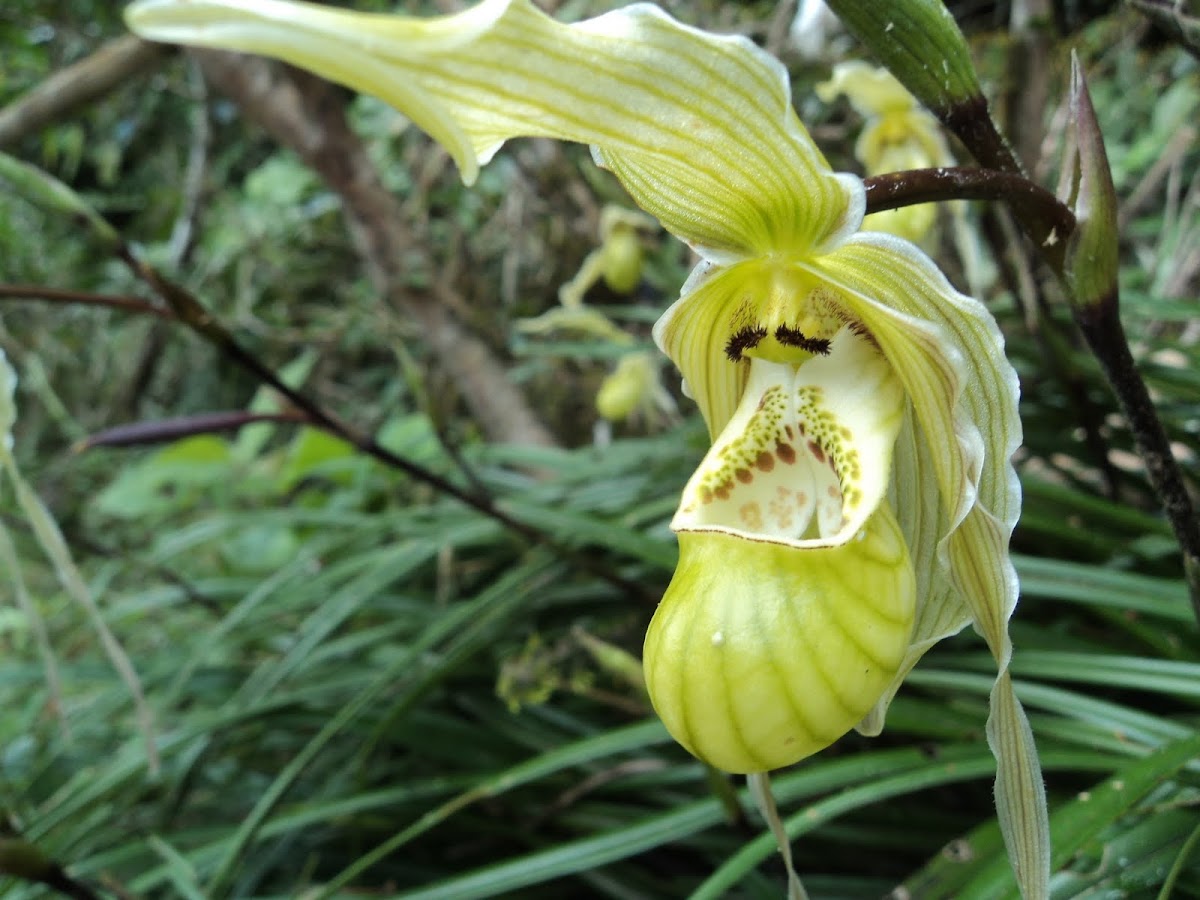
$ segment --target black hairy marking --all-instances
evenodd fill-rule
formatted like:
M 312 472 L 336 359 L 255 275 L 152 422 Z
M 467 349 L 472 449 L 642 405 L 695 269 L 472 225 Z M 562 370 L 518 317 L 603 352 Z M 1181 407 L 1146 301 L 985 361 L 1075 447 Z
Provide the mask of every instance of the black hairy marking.
M 811 338 L 804 335 L 802 331 L 781 324 L 775 331 L 775 338 L 781 345 L 799 348 L 816 355 L 828 355 L 831 341 L 824 338 Z
M 760 326 L 748 326 L 740 329 L 729 338 L 725 348 L 725 352 L 730 361 L 736 362 L 742 359 L 744 351 L 751 349 L 767 336 L 767 328 Z

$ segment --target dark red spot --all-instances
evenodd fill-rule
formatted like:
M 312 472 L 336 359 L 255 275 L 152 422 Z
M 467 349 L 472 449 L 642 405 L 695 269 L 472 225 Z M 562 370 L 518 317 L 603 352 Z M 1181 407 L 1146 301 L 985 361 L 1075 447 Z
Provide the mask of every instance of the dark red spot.
M 706 505 L 712 502 L 713 498 L 712 491 L 707 487 L 702 487 L 700 490 L 700 497 L 701 503 Z
M 753 474 L 747 469 L 743 468 L 739 468 L 735 473 L 736 478 L 743 483 L 750 483 L 753 479 Z
M 780 459 L 786 464 L 791 464 L 795 462 L 796 458 L 796 454 L 795 450 L 791 445 L 780 442 L 776 446 L 776 453 Z
M 785 432 L 789 440 L 794 439 L 794 430 L 790 424 L 785 426 Z
M 755 461 L 755 466 L 760 470 L 764 472 L 770 472 L 774 467 L 774 458 L 768 451 L 761 451 L 758 455 Z
M 730 486 L 726 483 L 717 487 L 714 493 L 717 498 L 721 500 L 725 500 L 728 499 L 730 492 Z
M 808 448 L 815 459 L 819 462 L 823 462 L 825 459 L 825 455 L 824 451 L 820 445 L 814 441 L 810 441 L 808 444 Z

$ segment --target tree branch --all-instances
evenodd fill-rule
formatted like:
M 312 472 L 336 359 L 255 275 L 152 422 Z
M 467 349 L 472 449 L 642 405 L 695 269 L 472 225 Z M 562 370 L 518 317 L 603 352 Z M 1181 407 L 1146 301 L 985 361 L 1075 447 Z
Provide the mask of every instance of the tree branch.
M 384 185 L 363 144 L 346 122 L 344 95 L 328 83 L 300 71 L 239 54 L 194 49 L 193 54 L 206 78 L 239 105 L 245 115 L 298 155 L 321 176 L 341 198 L 348 225 L 374 285 L 395 311 L 417 324 L 434 358 L 449 374 L 471 412 L 491 441 L 551 447 L 557 443 L 510 380 L 503 365 L 484 342 L 464 329 L 434 291 L 424 294 L 403 283 L 402 261 L 412 246 L 399 203 Z
M 35 300 L 64 304 L 105 307 L 127 312 L 149 315 L 171 320 L 174 316 L 170 310 L 134 296 L 110 295 L 66 289 L 52 288 L 38 285 L 8 284 L 0 284 L 0 299 Z
M 0 148 L 6 147 L 54 122 L 67 116 L 77 109 L 123 85 L 134 75 L 150 67 L 166 56 L 170 49 L 169 45 L 154 43 L 129 35 L 106 43 L 87 57 L 55 73 L 0 111 Z

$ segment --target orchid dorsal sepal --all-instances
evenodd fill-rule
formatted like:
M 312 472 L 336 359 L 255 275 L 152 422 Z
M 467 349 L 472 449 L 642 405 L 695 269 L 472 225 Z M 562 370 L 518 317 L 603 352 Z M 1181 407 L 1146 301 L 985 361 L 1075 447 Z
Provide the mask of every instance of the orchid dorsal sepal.
M 699 252 L 717 260 L 780 250 L 805 250 L 834 242 L 858 226 L 862 209 L 861 184 L 833 173 L 792 111 L 788 75 L 782 65 L 742 36 L 714 36 L 676 22 L 656 7 L 641 2 L 577 24 L 560 24 L 525 0 L 489 0 L 456 15 L 430 18 L 362 14 L 289 0 L 140 0 L 126 9 L 126 20 L 134 31 L 149 39 L 241 50 L 275 57 L 380 98 L 399 109 L 449 151 L 468 183 L 508 138 L 544 136 L 594 145 L 598 161 L 614 172 L 640 206 Z

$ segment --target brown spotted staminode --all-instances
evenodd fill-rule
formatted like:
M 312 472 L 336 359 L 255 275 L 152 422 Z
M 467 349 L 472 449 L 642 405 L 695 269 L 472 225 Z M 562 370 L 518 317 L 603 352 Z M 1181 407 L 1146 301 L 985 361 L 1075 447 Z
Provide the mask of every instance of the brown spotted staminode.
M 679 530 L 733 530 L 759 540 L 817 542 L 841 539 L 842 528 L 862 526 L 864 498 L 876 499 L 887 478 L 880 479 L 904 410 L 904 394 L 889 368 L 869 342 L 846 327 L 827 343 L 827 353 L 797 366 L 754 359 L 751 380 L 735 418 L 737 425 L 719 438 L 685 490 L 673 527 Z M 854 374 L 848 383 L 833 385 L 830 377 L 843 367 Z M 880 457 L 864 468 L 861 456 L 872 451 Z M 870 477 L 870 486 L 862 485 L 863 477 Z

